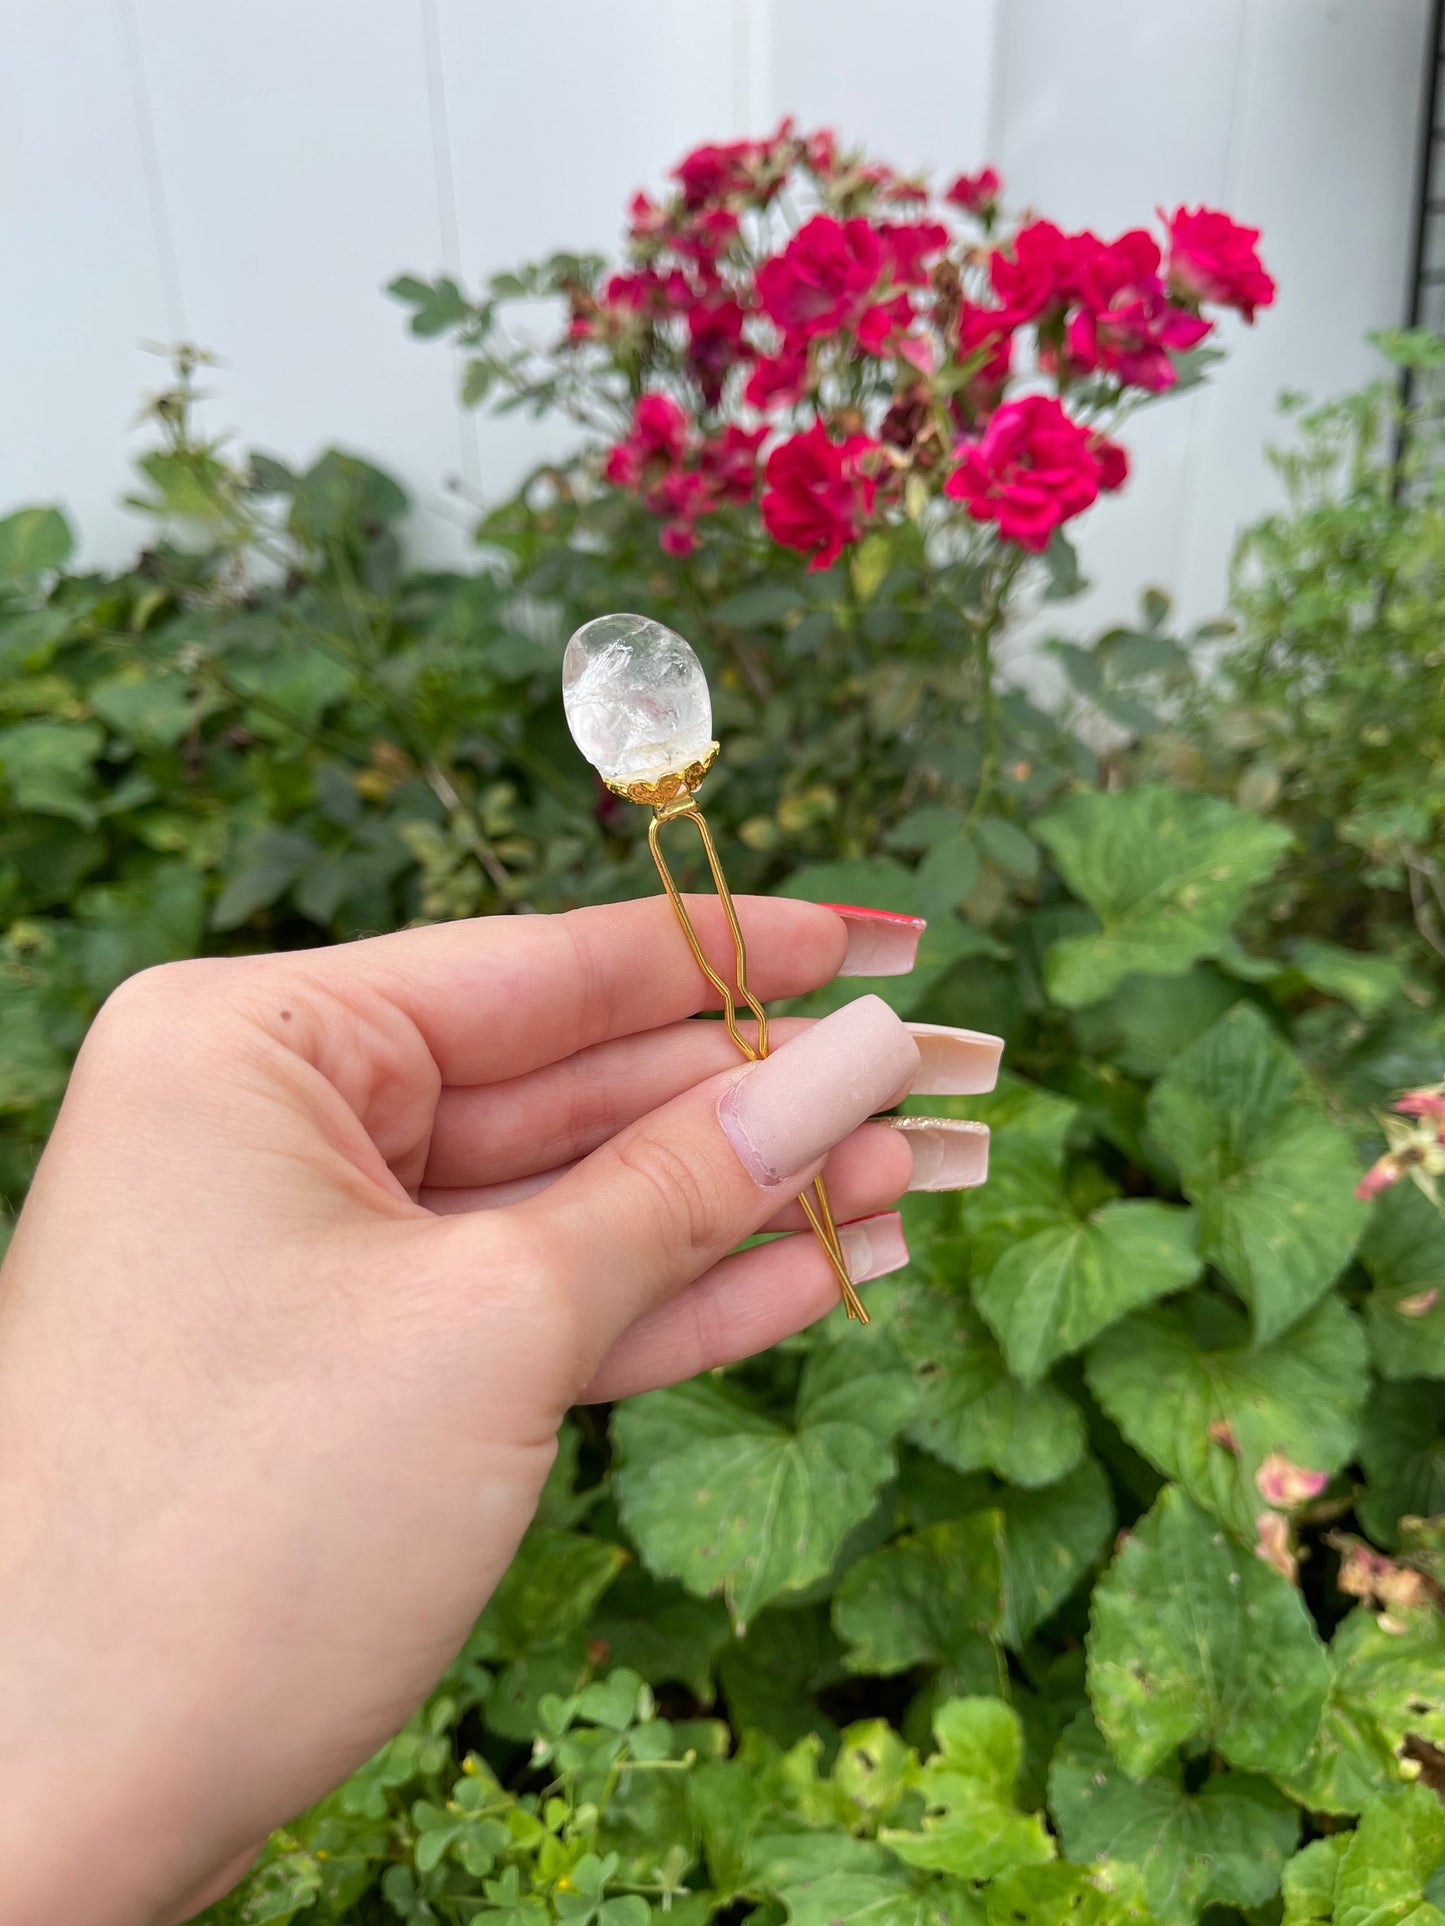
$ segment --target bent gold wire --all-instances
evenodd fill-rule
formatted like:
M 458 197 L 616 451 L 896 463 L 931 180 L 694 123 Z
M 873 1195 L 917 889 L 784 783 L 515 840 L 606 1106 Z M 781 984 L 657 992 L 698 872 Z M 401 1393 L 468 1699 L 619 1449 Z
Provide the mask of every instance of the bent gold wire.
M 711 830 L 690 793 L 656 807 L 649 828 L 649 848 L 663 885 L 698 967 L 719 996 L 728 1033 L 737 1050 L 751 1062 L 769 1055 L 768 1017 L 747 983 L 747 949 Z M 661 832 L 665 823 L 686 819 L 694 824 L 732 937 L 735 961 L 735 986 L 728 984 L 714 969 L 702 947 L 662 848 Z M 863 1324 L 870 1320 L 850 1278 L 825 1184 L 821 1175 L 797 1199 L 808 1222 L 826 1252 L 836 1276 L 848 1317 Z M 741 1001 L 758 1023 L 756 1043 L 748 1038 L 738 1026 L 735 1005 Z

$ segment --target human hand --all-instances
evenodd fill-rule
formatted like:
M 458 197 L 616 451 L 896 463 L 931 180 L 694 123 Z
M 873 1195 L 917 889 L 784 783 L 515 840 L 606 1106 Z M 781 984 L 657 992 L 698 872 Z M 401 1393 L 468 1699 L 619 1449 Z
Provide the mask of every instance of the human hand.
M 6 1926 L 133 1926 L 188 1917 L 238 1878 L 273 1826 L 321 1795 L 402 1725 L 454 1656 L 531 1518 L 568 1405 L 658 1386 L 764 1348 L 837 1303 L 833 1271 L 811 1235 L 727 1254 L 757 1229 L 801 1224 L 793 1198 L 830 1153 L 829 1181 L 855 1281 L 905 1261 L 898 1217 L 878 1213 L 906 1187 L 978 1181 L 984 1139 L 947 1123 L 907 1133 L 863 1121 L 908 1091 L 988 1088 L 998 1059 L 995 1040 L 905 1027 L 877 998 L 862 998 L 816 1024 L 779 1024 L 767 1062 L 741 1066 L 721 1024 L 684 1021 L 707 1004 L 704 984 L 661 898 L 563 915 L 450 924 L 323 951 L 167 966 L 123 985 L 88 1036 L 0 1279 L 0 1860 L 10 1881 Z M 793 901 L 739 900 L 760 997 L 800 994 L 851 966 L 877 969 L 881 925 Z M 731 950 L 716 902 L 690 904 L 706 950 L 724 969 Z M 83 1797 L 60 1792 L 84 1765 Z

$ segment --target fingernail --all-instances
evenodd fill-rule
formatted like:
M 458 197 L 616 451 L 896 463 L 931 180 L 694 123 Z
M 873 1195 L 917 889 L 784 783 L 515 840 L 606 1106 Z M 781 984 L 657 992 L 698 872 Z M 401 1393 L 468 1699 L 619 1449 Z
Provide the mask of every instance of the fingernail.
M 759 1185 L 772 1185 L 807 1167 L 870 1115 L 892 1103 L 916 1075 L 920 1053 L 902 1022 L 879 997 L 863 996 L 831 1013 L 737 1076 L 719 1100 L 717 1115 L 744 1167 Z
M 897 1212 L 885 1212 L 837 1226 L 839 1237 L 851 1279 L 856 1285 L 905 1267 L 909 1258 L 901 1217 Z
M 844 960 L 838 974 L 842 976 L 888 976 L 906 974 L 913 968 L 922 934 L 926 928 L 926 919 L 856 906 L 824 904 L 846 922 L 848 940 Z
M 983 1184 L 987 1175 L 989 1148 L 989 1127 L 974 1121 L 913 1116 L 891 1116 L 881 1120 L 906 1136 L 913 1158 L 913 1173 L 907 1189 L 913 1192 L 955 1190 Z
M 912 1095 L 969 1095 L 990 1092 L 996 1084 L 1003 1048 L 1002 1038 L 966 1029 L 911 1022 L 907 1027 L 920 1053 L 920 1066 L 911 1086 Z

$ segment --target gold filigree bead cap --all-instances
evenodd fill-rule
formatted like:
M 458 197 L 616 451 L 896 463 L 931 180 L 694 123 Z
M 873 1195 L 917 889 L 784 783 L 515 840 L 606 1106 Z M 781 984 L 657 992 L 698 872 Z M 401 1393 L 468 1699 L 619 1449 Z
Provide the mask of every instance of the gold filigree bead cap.
M 609 785 L 622 793 L 655 789 L 670 777 L 681 777 L 710 764 L 713 755 L 711 699 L 702 667 L 689 642 L 661 623 L 636 614 L 620 613 L 595 618 L 573 633 L 564 656 L 562 676 L 565 716 L 576 746 Z

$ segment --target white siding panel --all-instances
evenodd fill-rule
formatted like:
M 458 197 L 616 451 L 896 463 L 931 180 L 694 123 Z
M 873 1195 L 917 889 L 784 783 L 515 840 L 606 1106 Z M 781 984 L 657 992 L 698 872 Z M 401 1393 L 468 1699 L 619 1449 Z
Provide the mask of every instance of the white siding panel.
M 164 365 L 140 350 L 141 340 L 168 340 L 179 319 L 153 211 L 125 17 L 115 0 L 75 0 L 66 7 L 13 3 L 0 8 L 0 258 L 4 259 L 7 297 L 0 309 L 0 511 L 22 501 L 59 500 L 80 527 L 86 556 L 105 559 L 134 550 L 136 523 L 117 504 L 128 479 L 126 440 L 143 388 L 159 386 Z
M 247 443 L 304 462 L 333 440 L 394 467 L 419 501 L 414 533 L 421 552 L 433 557 L 460 553 L 459 516 L 441 486 L 460 466 L 461 438 L 452 394 L 405 331 L 403 311 L 381 293 L 384 283 L 417 258 L 437 261 L 443 242 L 419 0 L 306 0 L 208 0 L 136 0 L 189 327 L 196 341 L 221 355 L 216 421 L 235 425 Z
M 667 169 L 701 140 L 730 138 L 736 131 L 735 59 L 741 54 L 731 0 L 544 0 L 541 5 L 479 4 L 477 0 L 437 0 L 455 187 L 460 266 L 464 285 L 473 285 L 481 275 L 560 248 L 616 250 L 622 238 L 627 204 L 637 188 L 659 189 Z M 536 423 L 517 415 L 478 420 L 481 491 L 494 500 L 537 462 L 568 448 L 576 433 L 563 422 Z M 435 381 L 444 378 L 439 356 L 417 349 Z M 549 317 L 537 317 L 538 339 L 556 332 Z
M 805 126 L 825 125 L 904 170 L 928 169 L 951 176 L 986 160 L 997 18 L 1010 0 L 849 0 L 758 0 L 756 29 L 767 38 L 770 103 L 755 111 L 755 120 L 772 121 L 789 112 Z
M 1178 582 L 1187 605 L 1198 612 L 1219 604 L 1236 532 L 1277 500 L 1274 479 L 1260 455 L 1263 442 L 1278 435 L 1277 398 L 1286 389 L 1304 390 L 1321 399 L 1384 370 L 1364 338 L 1368 331 L 1399 325 L 1405 310 L 1428 0 L 1254 0 L 1257 18 L 1241 111 L 1238 149 L 1225 203 L 1264 228 L 1268 261 L 1280 285 L 1277 305 L 1232 334 L 1233 355 L 1202 405 L 1206 419 L 1187 508 L 1190 541 Z

